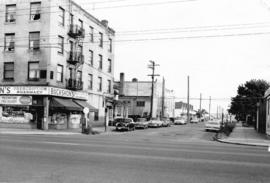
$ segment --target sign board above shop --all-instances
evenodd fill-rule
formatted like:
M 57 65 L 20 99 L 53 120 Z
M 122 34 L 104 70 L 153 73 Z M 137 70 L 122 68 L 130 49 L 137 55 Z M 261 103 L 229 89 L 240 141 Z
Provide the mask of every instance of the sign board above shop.
M 30 96 L 0 96 L 0 104 L 3 105 L 32 105 L 32 97 Z
M 82 99 L 87 100 L 87 93 L 83 92 L 72 91 L 70 90 L 60 88 L 44 86 L 0 86 L 0 95 L 46 95 L 62 97 L 78 99 Z

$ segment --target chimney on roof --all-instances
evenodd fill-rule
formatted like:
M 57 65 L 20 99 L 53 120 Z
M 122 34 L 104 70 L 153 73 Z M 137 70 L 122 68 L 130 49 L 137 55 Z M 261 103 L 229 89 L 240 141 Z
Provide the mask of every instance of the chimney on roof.
M 108 28 L 108 20 L 103 20 L 102 19 L 101 24 L 107 28 Z
M 125 78 L 124 73 L 120 73 L 120 84 L 119 91 L 119 95 L 122 96 L 124 95 L 124 89 L 125 80 L 124 76 Z

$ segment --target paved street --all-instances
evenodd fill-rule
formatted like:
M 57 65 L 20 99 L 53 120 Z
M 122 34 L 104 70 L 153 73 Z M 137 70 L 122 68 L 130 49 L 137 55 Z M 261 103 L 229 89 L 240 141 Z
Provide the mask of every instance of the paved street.
M 231 145 L 212 141 L 214 133 L 210 132 L 204 132 L 202 124 L 189 124 L 185 126 L 173 126 L 168 128 L 164 128 L 143 130 L 137 130 L 133 132 L 118 132 L 93 136 L 79 135 L 66 136 L 34 135 L 0 135 L 0 182 L 25 182 L 29 183 L 36 182 L 65 182 L 118 183 L 169 183 L 173 182 L 178 183 L 182 182 L 195 183 L 240 182 L 238 183 L 270 182 L 270 154 L 267 150 L 267 148 Z

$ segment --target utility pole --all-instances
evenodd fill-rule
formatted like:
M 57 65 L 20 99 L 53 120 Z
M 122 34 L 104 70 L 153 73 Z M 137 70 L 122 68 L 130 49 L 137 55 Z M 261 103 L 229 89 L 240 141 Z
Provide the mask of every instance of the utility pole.
M 150 61 L 150 65 L 148 65 L 148 68 L 152 69 L 152 74 L 148 75 L 149 76 L 152 78 L 152 82 L 151 93 L 151 97 L 150 112 L 150 118 L 152 118 L 153 111 L 153 107 L 154 91 L 154 84 L 155 76 L 161 76 L 157 74 L 155 74 L 155 68 L 156 66 L 160 66 L 160 65 L 155 63 L 154 61 L 150 60 L 149 63 Z
M 161 113 L 161 117 L 164 118 L 165 114 L 165 80 L 163 76 L 162 90 L 162 104 Z
M 201 106 L 202 100 L 202 94 L 200 92 L 200 101 L 199 108 L 200 106 L 199 111 L 199 119 L 201 122 L 202 112 Z
M 211 118 L 211 95 L 209 98 L 209 121 Z
M 189 75 L 187 78 L 187 123 L 191 122 L 190 121 L 190 108 L 189 101 L 190 103 L 189 99 L 190 95 L 189 97 L 189 91 L 190 93 L 189 88 Z

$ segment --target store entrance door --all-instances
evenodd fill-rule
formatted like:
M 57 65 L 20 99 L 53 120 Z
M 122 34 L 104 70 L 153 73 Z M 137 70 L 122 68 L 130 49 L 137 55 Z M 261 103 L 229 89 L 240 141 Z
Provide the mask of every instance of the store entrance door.
M 43 108 L 38 108 L 36 112 L 37 114 L 36 118 L 37 122 L 36 120 L 37 124 L 37 129 L 42 129 L 42 122 L 44 115 L 44 113 Z

